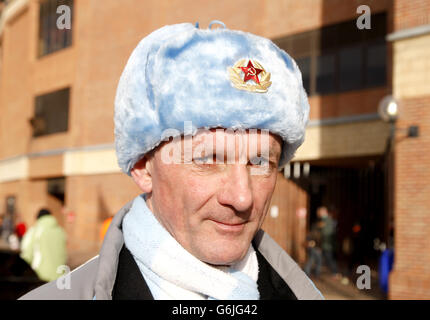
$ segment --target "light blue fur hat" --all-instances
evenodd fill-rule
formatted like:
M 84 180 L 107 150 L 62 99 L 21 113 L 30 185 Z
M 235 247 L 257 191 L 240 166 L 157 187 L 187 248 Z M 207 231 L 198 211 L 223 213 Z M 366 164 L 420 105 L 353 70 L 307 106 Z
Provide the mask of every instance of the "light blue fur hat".
M 301 74 L 294 60 L 285 52 L 268 39 L 248 33 L 221 28 L 211 29 L 200 29 L 192 24 L 186 23 L 162 27 L 141 40 L 132 53 L 120 78 L 115 99 L 115 142 L 118 161 L 120 168 L 129 175 L 132 168 L 145 154 L 159 145 L 166 138 L 162 132 L 167 129 L 175 129 L 184 135 L 184 121 L 192 121 L 192 135 L 200 128 L 267 129 L 283 138 L 283 149 L 279 166 L 279 170 L 293 157 L 296 150 L 303 142 L 309 114 L 309 105 L 306 93 L 302 85 Z M 246 80 L 246 71 L 250 71 L 249 76 L 257 74 L 257 79 Z

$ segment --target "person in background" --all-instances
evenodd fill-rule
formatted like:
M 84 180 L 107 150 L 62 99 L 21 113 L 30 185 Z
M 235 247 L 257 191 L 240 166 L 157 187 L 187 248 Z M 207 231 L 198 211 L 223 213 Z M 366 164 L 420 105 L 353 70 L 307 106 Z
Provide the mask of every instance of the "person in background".
M 364 230 L 364 225 L 360 219 L 356 219 L 352 227 L 352 251 L 349 266 L 350 271 L 351 269 L 351 273 L 355 273 L 356 268 L 360 265 L 365 264 L 364 255 L 365 257 L 364 251 L 365 253 L 366 239 Z
M 307 260 L 306 264 L 304 268 L 305 273 L 309 276 L 311 276 L 313 269 L 315 277 L 319 277 L 320 275 L 322 263 L 321 235 L 321 234 L 317 227 L 317 224 L 314 224 L 311 229 L 307 237 L 306 245 L 307 253 Z
M 106 233 L 108 229 L 113 218 L 112 216 L 103 221 L 102 226 L 101 225 L 99 236 L 100 240 L 103 240 Z
M 323 258 L 329 269 L 332 275 L 337 275 L 337 265 L 334 256 L 334 240 L 335 236 L 336 224 L 330 215 L 328 210 L 326 206 L 322 206 L 317 209 L 317 215 L 319 219 L 318 224 L 318 228 L 320 232 L 321 236 L 321 242 L 322 254 Z
M 378 249 L 381 250 L 381 254 L 379 260 L 378 273 L 379 271 L 379 285 L 384 294 L 388 294 L 389 282 L 389 275 L 392 270 L 394 262 L 394 223 L 392 222 L 389 227 L 389 232 L 388 243 L 386 246 L 383 242 Z
M 20 241 L 21 241 L 23 237 L 27 230 L 27 228 L 25 222 L 21 221 L 22 222 L 17 223 L 15 227 L 15 233 Z
M 41 209 L 37 216 L 37 220 L 34 226 L 29 229 L 25 234 L 21 243 L 21 258 L 31 265 L 32 268 L 40 279 L 47 282 L 57 279 L 62 274 L 56 271 L 58 267 L 65 264 L 67 259 L 66 244 L 66 235 L 63 229 L 58 224 L 56 219 L 48 209 Z
M 14 233 L 13 219 L 11 215 L 11 214 L 6 213 L 3 217 L 2 226 L 2 233 L 1 235 L 4 242 L 9 243 L 9 236 Z

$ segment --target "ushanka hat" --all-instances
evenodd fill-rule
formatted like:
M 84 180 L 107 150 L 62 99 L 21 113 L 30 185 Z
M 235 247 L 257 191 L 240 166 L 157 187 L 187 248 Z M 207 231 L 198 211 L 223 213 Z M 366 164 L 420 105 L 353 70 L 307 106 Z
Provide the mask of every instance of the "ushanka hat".
M 283 149 L 279 165 L 280 169 L 293 157 L 296 150 L 303 142 L 309 114 L 309 105 L 299 69 L 292 58 L 269 39 L 248 33 L 225 28 L 201 29 L 196 25 L 185 23 L 162 27 L 141 40 L 132 53 L 120 78 L 115 99 L 115 143 L 119 167 L 128 175 L 134 166 L 145 154 L 158 146 L 165 138 L 166 129 L 175 129 L 178 134 L 184 134 L 184 122 L 189 121 L 192 125 L 191 134 L 195 134 L 199 128 L 268 129 L 270 133 L 279 135 L 283 140 Z

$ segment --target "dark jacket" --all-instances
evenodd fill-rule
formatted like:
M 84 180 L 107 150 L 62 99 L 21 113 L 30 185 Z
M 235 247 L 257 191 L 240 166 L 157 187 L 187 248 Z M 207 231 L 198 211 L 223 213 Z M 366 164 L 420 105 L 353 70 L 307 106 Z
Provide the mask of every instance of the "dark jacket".
M 70 273 L 70 289 L 59 289 L 55 280 L 28 293 L 20 298 L 25 300 L 32 299 L 81 299 L 90 300 L 94 299 L 101 300 L 124 299 L 152 299 L 152 295 L 131 254 L 124 245 L 124 240 L 122 232 L 122 220 L 131 207 L 132 200 L 116 214 L 107 232 L 99 255 L 93 258 Z M 261 299 L 323 299 L 322 295 L 307 276 L 285 251 L 263 231 L 259 230 L 253 241 L 259 264 L 259 276 L 258 283 Z

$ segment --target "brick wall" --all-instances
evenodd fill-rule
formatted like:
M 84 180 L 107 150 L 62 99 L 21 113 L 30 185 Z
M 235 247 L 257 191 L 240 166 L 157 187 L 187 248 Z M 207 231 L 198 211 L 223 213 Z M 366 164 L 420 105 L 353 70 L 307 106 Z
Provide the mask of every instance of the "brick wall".
M 394 57 L 393 76 L 393 88 L 397 96 L 402 98 L 409 97 L 416 97 L 428 95 L 430 92 L 430 81 L 429 62 L 430 42 L 428 36 L 420 36 L 398 41 L 393 44 L 393 49 L 395 53 Z
M 278 173 L 276 185 L 271 201 L 271 206 L 277 206 L 279 210 L 279 216 L 274 218 L 271 215 L 269 210 L 262 226 L 262 229 L 268 232 L 273 239 L 299 263 L 305 263 L 305 249 L 304 245 L 306 233 L 307 216 L 300 216 L 297 214 L 299 209 L 304 209 L 308 214 L 307 202 L 308 204 L 308 197 L 307 193 L 291 180 L 285 178 L 282 173 Z
M 330 159 L 337 158 L 356 157 L 383 154 L 389 133 L 389 129 L 388 124 L 380 120 L 374 120 L 370 121 L 364 121 L 353 123 L 348 123 L 307 127 L 305 141 L 295 154 L 294 161 L 306 161 L 320 159 Z
M 404 139 L 404 133 L 399 132 L 396 139 L 395 160 L 395 195 L 395 266 L 391 281 L 390 298 L 398 299 L 430 298 L 430 216 L 429 212 L 430 204 L 430 95 L 423 97 L 402 99 L 402 110 L 398 127 L 404 128 L 410 125 L 419 125 L 420 137 L 412 139 Z
M 383 87 L 376 88 L 368 89 L 357 91 L 350 91 L 337 94 L 323 95 L 325 96 L 316 95 L 309 97 L 309 102 L 311 107 L 309 116 L 311 120 L 316 119 L 330 118 L 356 115 L 370 113 L 377 113 L 378 103 L 388 92 L 387 88 Z
M 394 0 L 394 31 L 401 30 L 416 27 L 421 25 L 430 24 L 430 1 L 424 0 Z
M 40 209 L 45 207 L 50 208 L 53 214 L 62 226 L 64 220 L 59 209 L 58 200 L 51 196 L 47 192 L 47 180 L 21 180 L 19 181 L 13 181 L 0 184 L 0 214 L 4 214 L 6 206 L 6 198 L 9 196 L 16 196 L 15 215 L 15 222 L 17 223 L 22 221 L 29 227 L 33 225 L 36 219 L 36 215 Z
M 101 241 L 99 238 L 99 231 L 102 224 L 105 219 L 117 213 L 127 202 L 131 200 L 141 192 L 131 178 L 124 174 L 119 173 L 117 174 L 89 175 L 75 176 L 67 177 L 66 182 L 66 211 L 74 213 L 75 219 L 65 224 L 69 237 L 68 250 L 76 255 L 84 254 L 90 256 L 98 251 Z
M 405 131 L 397 131 L 396 136 L 394 171 L 395 184 L 394 189 L 395 245 L 395 262 L 394 269 L 390 277 L 390 287 L 389 298 L 394 299 L 430 299 L 430 217 L 429 213 L 430 205 L 430 173 L 429 169 L 430 165 L 430 88 L 428 75 L 430 63 L 430 35 L 426 34 L 415 37 L 397 40 L 393 45 L 393 93 L 400 103 L 399 112 L 398 128 L 406 128 L 411 125 L 419 125 L 420 134 L 418 138 L 405 138 Z M 430 23 L 430 2 L 414 0 L 395 0 L 394 26 L 396 31 L 411 28 Z

